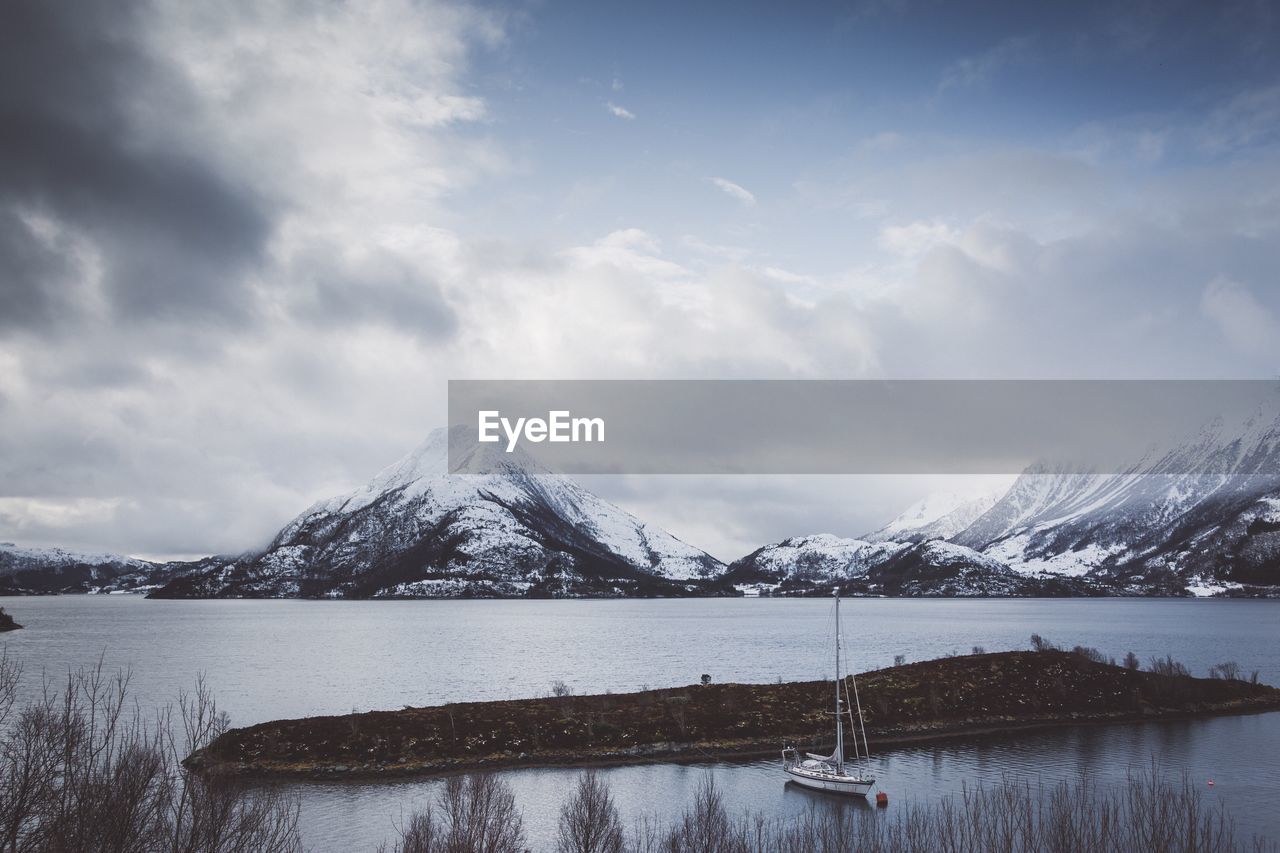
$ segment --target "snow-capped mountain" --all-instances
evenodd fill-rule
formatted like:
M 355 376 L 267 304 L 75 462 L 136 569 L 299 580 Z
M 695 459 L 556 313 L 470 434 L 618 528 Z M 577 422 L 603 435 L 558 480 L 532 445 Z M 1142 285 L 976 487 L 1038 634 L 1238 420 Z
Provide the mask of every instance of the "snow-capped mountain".
M 1238 433 L 1215 421 L 1183 445 L 1145 460 L 1121 474 L 1078 474 L 1037 466 L 1026 470 L 998 503 L 950 540 L 1002 560 L 1019 570 L 1088 577 L 1142 591 L 1204 594 L 1280 586 L 1280 423 L 1256 419 Z
M 1151 451 L 1119 473 L 1082 474 L 1068 467 L 1030 466 L 1001 495 L 931 495 L 882 528 L 856 540 L 823 534 L 791 538 L 758 549 L 729 566 L 612 505 L 567 478 L 545 472 L 520 453 L 507 455 L 496 449 L 475 468 L 491 473 L 445 476 L 449 435 L 443 430 L 359 490 L 315 504 L 284 527 L 266 550 L 239 558 L 212 557 L 192 563 L 154 563 L 121 556 L 0 545 L 0 592 L 123 591 L 163 587 L 152 594 L 163 597 L 292 596 L 397 597 L 732 594 L 734 587 L 783 594 L 826 594 L 834 585 L 854 594 L 915 595 L 1280 595 L 1280 420 L 1258 416 L 1241 425 L 1214 422 L 1171 450 Z
M 726 578 L 739 589 L 756 589 L 772 595 L 827 594 L 836 586 L 849 595 L 1064 595 L 1095 594 L 1086 584 L 1016 572 L 1004 563 L 966 547 L 939 540 L 918 542 L 870 541 L 863 539 L 844 539 L 827 534 L 793 538 L 761 548 L 728 566 Z
M 211 557 L 189 562 L 181 561 L 158 562 L 110 553 L 83 552 L 53 547 L 47 548 L 21 546 L 10 543 L 0 543 L 0 594 L 97 593 L 130 592 L 146 592 L 159 587 L 175 578 L 225 562 L 223 558 Z
M 818 588 L 865 575 L 869 567 L 882 561 L 908 546 L 902 542 L 873 543 L 866 540 L 841 538 L 830 534 L 818 534 L 792 538 L 760 548 L 730 565 L 726 577 L 738 587 L 756 586 L 776 591 L 795 591 Z
M 1119 473 L 1083 474 L 1072 468 L 1035 465 L 1026 469 L 998 499 L 959 500 L 955 495 L 933 495 L 917 503 L 888 525 L 856 541 L 814 536 L 767 546 L 730 565 L 735 583 L 768 583 L 781 592 L 817 589 L 838 583 L 859 591 L 858 577 L 864 579 L 866 591 L 890 594 L 1185 595 L 1280 595 L 1280 421 L 1260 414 L 1239 425 L 1213 421 L 1177 447 L 1149 453 Z M 822 559 L 802 543 L 830 539 L 847 545 Z M 885 550 L 865 553 L 857 544 L 876 543 Z
M 88 591 L 119 577 L 152 569 L 156 565 L 147 561 L 115 554 L 78 552 L 59 548 L 39 548 L 19 546 L 12 543 L 0 543 L 0 594 L 61 592 L 66 591 Z
M 287 524 L 265 551 L 176 580 L 155 595 L 170 597 L 249 596 L 419 597 L 684 594 L 709 591 L 722 573 L 723 563 L 590 493 L 568 478 L 544 472 L 523 455 L 498 453 L 477 475 L 446 475 L 449 431 L 436 430 L 424 444 L 357 491 L 318 503 Z

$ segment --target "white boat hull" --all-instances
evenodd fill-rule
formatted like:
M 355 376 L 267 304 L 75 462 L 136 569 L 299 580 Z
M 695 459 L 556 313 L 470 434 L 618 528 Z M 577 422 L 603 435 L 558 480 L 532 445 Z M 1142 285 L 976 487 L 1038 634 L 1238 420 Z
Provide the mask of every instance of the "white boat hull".
M 819 771 L 810 771 L 800 767 L 793 767 L 784 769 L 790 780 L 806 788 L 834 793 L 866 797 L 874 785 L 874 779 L 845 776 Z

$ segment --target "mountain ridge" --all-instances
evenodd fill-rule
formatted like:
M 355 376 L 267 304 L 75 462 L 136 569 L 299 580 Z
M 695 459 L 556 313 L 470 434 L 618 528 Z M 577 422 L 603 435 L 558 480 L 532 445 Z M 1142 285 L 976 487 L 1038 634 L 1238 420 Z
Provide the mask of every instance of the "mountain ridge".
M 820 532 L 765 545 L 727 565 L 517 453 L 476 460 L 493 473 L 446 475 L 450 432 L 439 431 L 357 489 L 315 502 L 281 529 L 266 548 L 240 556 L 162 563 L 115 555 L 0 545 L 0 593 L 145 591 L 156 597 L 336 597 L 340 598 L 614 596 L 761 594 L 790 595 L 827 594 L 833 586 L 861 595 L 1194 595 L 1280 597 L 1280 423 L 1252 422 L 1238 433 L 1212 423 L 1183 444 L 1149 455 L 1118 473 L 1089 473 L 1041 463 L 1029 466 L 1000 494 L 928 496 L 876 531 L 854 539 Z

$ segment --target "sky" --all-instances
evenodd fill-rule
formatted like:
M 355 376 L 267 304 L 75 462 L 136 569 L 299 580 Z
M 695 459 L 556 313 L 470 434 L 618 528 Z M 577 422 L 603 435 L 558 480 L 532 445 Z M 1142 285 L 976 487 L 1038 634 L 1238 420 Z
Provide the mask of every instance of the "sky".
M 0 26 L 0 541 L 156 556 L 234 553 L 263 545 L 282 524 L 316 500 L 360 485 L 442 426 L 449 378 L 1271 378 L 1280 360 L 1280 6 L 1277 2 L 951 3 L 890 0 L 834 4 L 686 3 L 226 2 L 15 0 Z M 591 481 L 601 494 L 726 560 L 791 534 L 867 532 L 940 483 L 920 478 L 643 477 Z

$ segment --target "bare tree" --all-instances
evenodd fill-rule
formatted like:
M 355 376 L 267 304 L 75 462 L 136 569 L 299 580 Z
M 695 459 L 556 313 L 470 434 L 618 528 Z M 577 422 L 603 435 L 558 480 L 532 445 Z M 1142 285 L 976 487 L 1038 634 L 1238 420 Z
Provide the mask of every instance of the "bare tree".
M 711 776 L 707 776 L 700 785 L 692 807 L 668 832 L 663 848 L 671 853 L 752 853 L 747 844 L 747 836 L 741 823 L 737 824 L 729 818 L 722 797 Z
M 394 848 L 395 853 L 522 853 L 526 845 L 522 819 L 509 785 L 494 774 L 479 773 L 448 777 L 435 805 L 413 815 Z
M 557 853 L 622 853 L 625 849 L 623 829 L 616 806 L 607 785 L 594 770 L 588 770 L 579 777 L 576 793 L 561 809 Z
M 914 853 L 978 851 L 1069 853 L 1127 853 L 1138 850 L 1158 850 L 1164 853 L 1275 853 L 1275 845 L 1256 838 L 1241 844 L 1223 810 L 1206 807 L 1200 793 L 1184 775 L 1180 782 L 1167 781 L 1154 765 L 1148 771 L 1131 775 L 1119 796 L 1100 790 L 1089 779 L 1035 787 L 1006 780 L 992 787 L 979 786 L 930 804 L 907 804 L 891 816 L 859 815 L 857 811 L 816 806 L 795 818 L 771 821 L 750 814 L 729 820 L 713 786 L 704 784 L 692 809 L 660 840 L 651 823 L 644 824 L 630 848 L 638 853 Z
M 17 674 L 7 656 L 0 658 L 0 716 L 11 718 L 0 738 L 0 849 L 7 851 L 161 851 L 215 853 L 291 853 L 300 849 L 297 801 L 271 788 L 249 788 L 225 779 L 207 779 L 186 770 L 179 763 L 185 755 L 204 746 L 225 729 L 226 722 L 202 683 L 194 695 L 180 698 L 177 723 L 171 707 L 150 718 L 128 700 L 128 674 L 107 675 L 101 663 L 94 669 L 69 674 L 60 691 L 47 685 L 42 698 L 13 713 Z
M 1190 672 L 1185 665 L 1180 662 L 1173 659 L 1169 654 L 1164 658 L 1152 657 L 1149 664 L 1148 670 L 1155 674 L 1173 677 L 1190 677 Z

